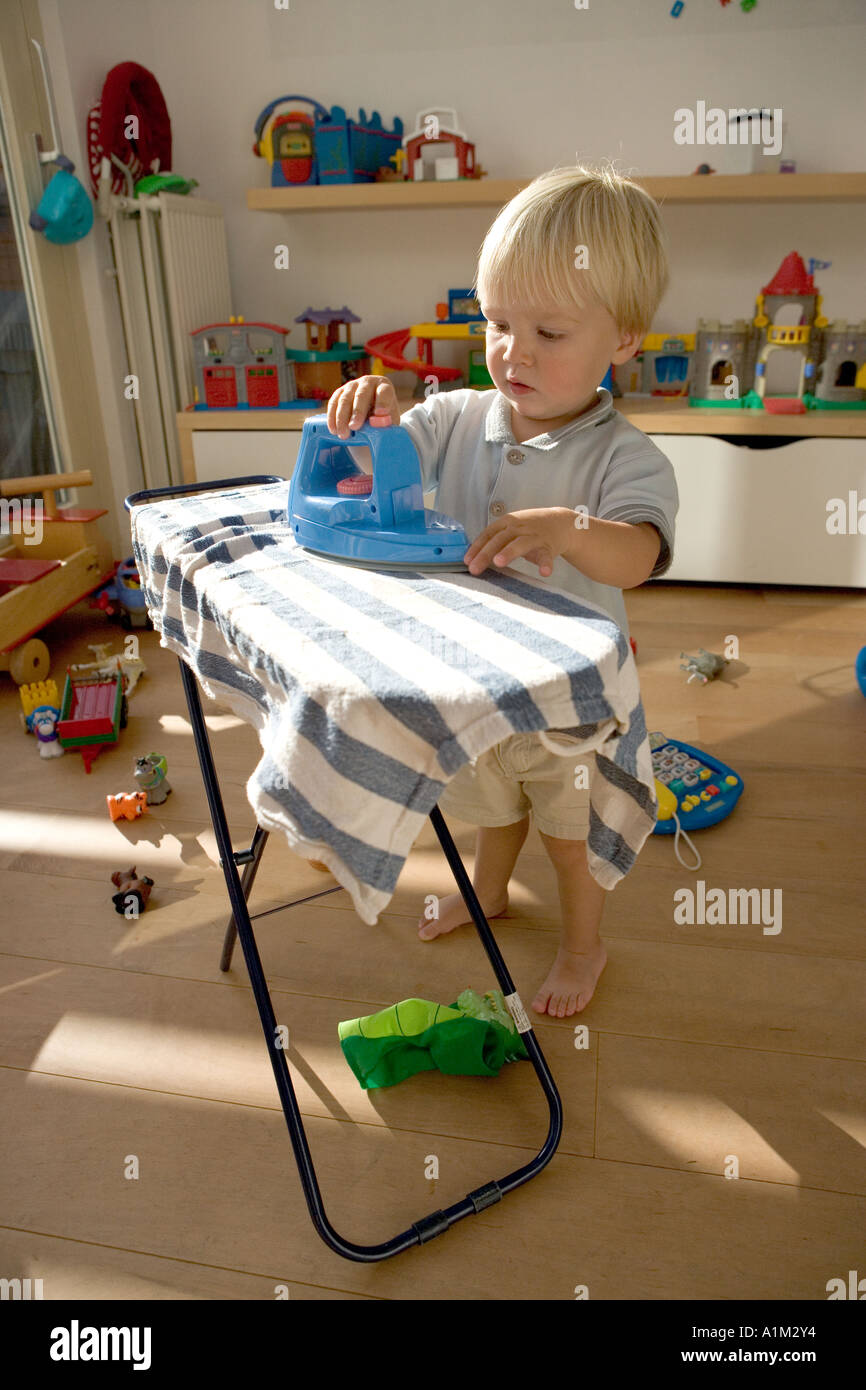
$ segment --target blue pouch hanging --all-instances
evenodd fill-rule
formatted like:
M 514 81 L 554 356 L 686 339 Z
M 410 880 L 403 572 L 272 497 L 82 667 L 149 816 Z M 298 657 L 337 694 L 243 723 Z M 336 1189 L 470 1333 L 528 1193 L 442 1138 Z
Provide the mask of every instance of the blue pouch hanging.
M 82 239 L 90 230 L 94 221 L 93 205 L 88 194 L 74 174 L 74 164 L 64 154 L 59 154 L 54 162 L 60 166 L 45 189 L 37 210 L 30 214 L 29 225 L 36 230 L 42 231 L 48 240 L 57 244 L 68 244 Z

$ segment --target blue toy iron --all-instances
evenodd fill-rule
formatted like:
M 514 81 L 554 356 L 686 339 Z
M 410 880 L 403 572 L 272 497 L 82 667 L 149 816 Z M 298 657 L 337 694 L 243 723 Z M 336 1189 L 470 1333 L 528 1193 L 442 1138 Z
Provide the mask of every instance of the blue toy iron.
M 372 416 L 345 441 L 329 431 L 325 414 L 304 420 L 300 448 L 289 491 L 289 520 L 299 545 L 317 554 L 368 568 L 467 572 L 463 557 L 470 544 L 464 530 L 453 518 L 424 507 L 420 463 L 410 435 L 402 426 L 392 424 L 388 415 Z M 358 466 L 353 453 L 360 448 L 365 458 L 368 450 L 373 474 Z

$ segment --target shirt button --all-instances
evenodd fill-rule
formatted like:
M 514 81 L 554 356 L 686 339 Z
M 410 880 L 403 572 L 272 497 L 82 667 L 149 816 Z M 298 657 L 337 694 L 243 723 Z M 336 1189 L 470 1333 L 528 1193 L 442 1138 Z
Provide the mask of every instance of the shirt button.
M 524 459 L 524 455 L 517 449 L 509 449 L 506 454 L 507 463 L 514 465 L 522 463 Z
M 505 505 L 501 502 L 497 501 L 492 504 L 490 508 L 491 515 L 497 516 L 502 515 L 505 511 Z

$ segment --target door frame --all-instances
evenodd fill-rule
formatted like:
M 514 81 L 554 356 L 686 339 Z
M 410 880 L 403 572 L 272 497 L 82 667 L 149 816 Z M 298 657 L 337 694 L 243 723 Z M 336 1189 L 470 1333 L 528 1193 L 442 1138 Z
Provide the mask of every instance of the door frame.
M 0 7 L 0 108 L 5 138 L 4 167 L 30 314 L 41 385 L 58 472 L 71 472 L 86 468 L 93 474 L 93 485 L 80 491 L 69 490 L 71 499 L 87 507 L 107 507 L 109 514 L 102 522 L 117 555 L 119 535 L 115 517 L 123 496 L 116 498 L 111 474 L 78 251 L 79 243 L 56 245 L 28 225 L 29 210 L 36 208 L 56 166 L 40 164 L 34 134 L 40 133 L 44 150 L 51 149 L 51 123 L 39 55 L 30 38 L 35 38 L 46 51 L 38 0 L 5 0 Z M 71 148 L 62 150 L 76 162 L 76 175 L 89 191 L 89 171 L 77 161 L 77 132 L 67 131 L 62 114 L 58 116 L 61 137 Z M 98 230 L 98 220 L 89 236 Z

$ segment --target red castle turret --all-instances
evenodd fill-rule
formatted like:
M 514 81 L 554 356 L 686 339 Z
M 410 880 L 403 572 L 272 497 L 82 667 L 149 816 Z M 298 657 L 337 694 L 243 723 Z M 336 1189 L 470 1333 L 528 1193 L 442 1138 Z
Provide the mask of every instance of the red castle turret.
M 792 251 L 783 260 L 771 281 L 760 291 L 764 295 L 810 295 L 818 293 L 812 277 L 808 272 L 801 257 L 796 251 Z

